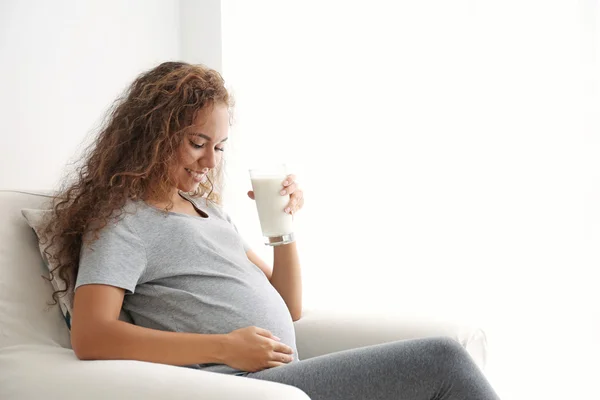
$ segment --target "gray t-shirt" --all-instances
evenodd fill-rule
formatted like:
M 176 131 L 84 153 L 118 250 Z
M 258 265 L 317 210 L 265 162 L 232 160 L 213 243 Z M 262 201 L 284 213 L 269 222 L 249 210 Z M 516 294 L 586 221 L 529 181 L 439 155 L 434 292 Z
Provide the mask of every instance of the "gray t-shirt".
M 211 334 L 225 334 L 242 327 L 255 326 L 269 330 L 294 350 L 295 362 L 297 358 L 294 326 L 285 302 L 260 269 L 247 258 L 246 253 L 249 249 L 228 216 L 217 206 L 203 198 L 185 197 L 207 214 L 208 218 L 159 210 L 141 201 L 129 202 L 121 219 L 108 225 L 99 232 L 99 239 L 82 247 L 76 288 L 86 284 L 105 284 L 126 289 L 122 308 L 127 311 L 136 325 L 166 331 Z M 230 374 L 237 374 L 241 372 L 224 364 L 196 364 L 189 367 Z

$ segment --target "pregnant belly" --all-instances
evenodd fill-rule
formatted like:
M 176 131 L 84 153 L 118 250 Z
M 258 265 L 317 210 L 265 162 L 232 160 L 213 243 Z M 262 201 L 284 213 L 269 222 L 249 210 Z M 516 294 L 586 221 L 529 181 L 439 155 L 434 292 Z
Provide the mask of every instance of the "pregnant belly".
M 207 279 L 181 282 L 171 282 L 167 285 L 138 286 L 134 295 L 126 296 L 124 307 L 132 316 L 135 324 L 155 329 L 171 331 L 210 334 L 225 334 L 244 327 L 253 326 L 268 330 L 296 352 L 296 342 L 293 321 L 284 301 L 277 291 L 264 276 L 261 280 L 259 275 L 254 281 L 232 279 L 227 282 L 208 282 L 217 284 L 207 284 Z M 200 286 L 191 287 L 196 284 Z

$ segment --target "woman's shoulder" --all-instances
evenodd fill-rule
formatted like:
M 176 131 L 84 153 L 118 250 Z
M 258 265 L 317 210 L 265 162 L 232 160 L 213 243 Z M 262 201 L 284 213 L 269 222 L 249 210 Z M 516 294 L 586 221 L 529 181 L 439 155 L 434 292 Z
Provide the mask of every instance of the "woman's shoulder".
M 125 238 L 128 240 L 139 240 L 139 225 L 137 221 L 139 213 L 139 207 L 133 203 L 127 202 L 125 205 L 117 209 L 113 210 L 109 217 L 104 219 L 96 219 L 89 223 L 84 233 L 83 240 L 84 244 L 91 245 L 95 248 L 102 245 L 113 245 Z
M 128 200 L 123 206 L 117 209 L 113 210 L 109 217 L 105 219 L 103 224 L 99 220 L 96 224 L 91 224 L 89 228 L 93 230 L 99 229 L 100 230 L 129 229 L 133 229 L 133 227 L 140 218 L 143 218 L 143 206 L 139 202 Z

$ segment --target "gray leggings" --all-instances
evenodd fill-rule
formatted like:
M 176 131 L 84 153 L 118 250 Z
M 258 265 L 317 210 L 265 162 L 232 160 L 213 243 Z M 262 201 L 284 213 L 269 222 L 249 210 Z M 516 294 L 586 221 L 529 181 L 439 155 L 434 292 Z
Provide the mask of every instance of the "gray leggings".
M 495 400 L 499 399 L 478 367 L 460 344 L 449 338 L 427 338 L 400 341 L 348 350 L 294 362 L 282 366 L 244 375 L 246 377 L 282 383 L 294 386 L 302 390 L 313 400 Z

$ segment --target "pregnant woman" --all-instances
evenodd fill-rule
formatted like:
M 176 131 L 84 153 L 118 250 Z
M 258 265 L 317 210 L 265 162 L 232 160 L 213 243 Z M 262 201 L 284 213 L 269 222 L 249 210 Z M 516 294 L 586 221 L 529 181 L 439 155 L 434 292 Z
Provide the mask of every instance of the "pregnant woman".
M 403 341 L 345 351 L 301 361 L 296 351 L 293 321 L 301 317 L 301 274 L 295 242 L 274 247 L 274 266 L 268 266 L 246 244 L 221 206 L 223 154 L 227 148 L 231 101 L 220 74 L 203 66 L 169 61 L 139 76 L 114 106 L 95 143 L 90 148 L 74 180 L 68 181 L 54 203 L 54 217 L 46 232 L 64 243 L 55 257 L 58 273 L 75 292 L 71 339 L 73 348 L 79 359 L 131 359 L 182 366 L 293 385 L 305 391 L 313 400 L 436 399 L 489 400 L 498 398 L 480 371 L 459 343 L 443 338 Z M 289 199 L 285 212 L 294 213 L 303 207 L 303 195 L 292 174 L 281 182 L 282 195 Z M 122 308 L 131 316 L 133 323 L 118 320 Z

